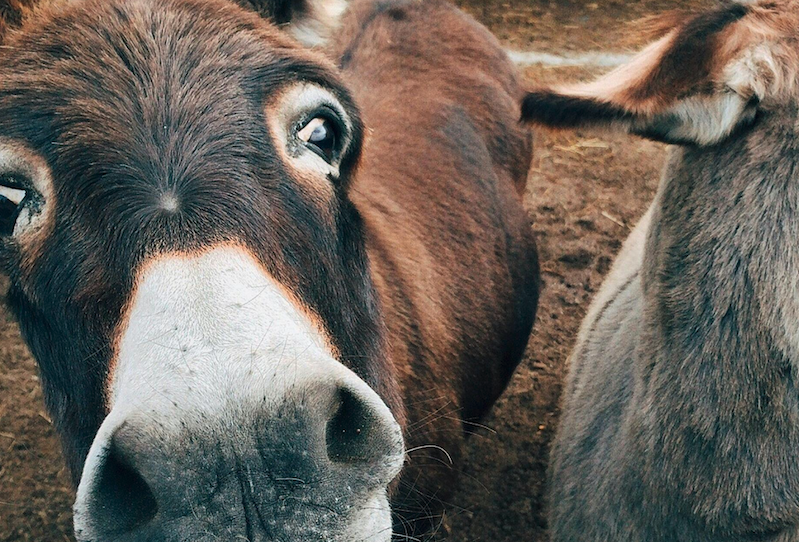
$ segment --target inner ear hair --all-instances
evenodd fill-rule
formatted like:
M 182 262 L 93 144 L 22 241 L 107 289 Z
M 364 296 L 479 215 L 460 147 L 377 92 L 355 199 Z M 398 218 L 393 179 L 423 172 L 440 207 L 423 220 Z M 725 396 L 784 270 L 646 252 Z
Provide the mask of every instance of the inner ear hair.
M 339 28 L 343 15 L 349 4 L 349 0 L 235 0 L 239 5 L 253 10 L 279 25 L 285 25 L 288 31 L 299 41 L 306 46 L 313 47 L 325 45 L 335 31 Z
M 746 24 L 737 24 L 750 13 L 750 6 L 738 3 L 730 3 L 689 19 L 647 47 L 626 64 L 592 82 L 532 91 L 522 101 L 522 120 L 535 124 L 556 128 L 599 127 L 621 130 L 666 143 L 711 145 L 727 137 L 739 127 L 751 123 L 755 116 L 757 104 L 751 93 L 724 83 L 725 68 L 747 47 Z
M 593 99 L 614 104 L 631 113 L 654 114 L 673 104 L 681 97 L 691 94 L 695 89 L 707 86 L 711 83 L 714 73 L 719 71 L 729 59 L 728 35 L 724 32 L 747 14 L 747 6 L 740 4 L 733 4 L 705 12 L 688 20 L 645 48 L 628 63 L 589 83 L 572 85 L 561 88 L 560 93 Z

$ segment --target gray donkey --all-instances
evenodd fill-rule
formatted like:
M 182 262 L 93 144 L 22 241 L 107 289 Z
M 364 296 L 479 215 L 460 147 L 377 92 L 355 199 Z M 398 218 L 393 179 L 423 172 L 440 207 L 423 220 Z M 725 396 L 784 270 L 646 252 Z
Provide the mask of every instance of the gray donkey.
M 799 541 L 799 137 L 799 0 L 725 4 L 677 24 L 625 66 L 593 83 L 531 92 L 524 100 L 522 117 L 533 124 L 560 128 L 607 127 L 674 144 L 655 202 L 631 234 L 583 324 L 570 364 L 561 424 L 551 455 L 549 518 L 553 541 L 638 542 Z

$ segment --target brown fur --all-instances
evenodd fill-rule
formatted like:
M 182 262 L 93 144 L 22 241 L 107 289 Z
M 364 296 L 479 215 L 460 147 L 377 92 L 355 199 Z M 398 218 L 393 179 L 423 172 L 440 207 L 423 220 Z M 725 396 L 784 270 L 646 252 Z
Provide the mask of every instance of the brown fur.
M 0 0 L 0 44 L 2 44 L 2 38 L 9 28 L 16 28 L 22 23 L 22 19 L 33 6 L 38 3 L 37 0 Z
M 729 30 L 729 21 L 742 16 L 745 11 L 742 7 L 734 12 L 723 10 L 710 13 L 700 18 L 690 19 L 645 49 L 630 63 L 624 65 L 590 84 L 563 89 L 565 93 L 572 93 L 578 96 L 595 96 L 635 113 L 650 114 L 663 110 L 678 98 L 697 89 L 708 81 L 727 61 L 718 54 L 720 44 L 730 42 L 723 34 Z
M 515 301 L 513 310 L 497 313 L 497 303 L 538 274 L 535 259 L 522 275 L 489 264 L 497 254 L 534 254 L 523 210 L 516 204 L 525 185 L 532 150 L 530 136 L 523 127 L 507 121 L 517 113 L 519 92 L 514 68 L 489 32 L 443 1 L 399 3 L 376 13 L 372 2 L 357 2 L 337 44 L 337 54 L 369 128 L 363 161 L 352 195 L 366 222 L 371 259 L 382 304 L 392 312 L 387 319 L 392 362 L 397 366 L 408 405 L 425 405 L 423 409 L 409 409 L 408 445 L 411 449 L 433 443 L 447 450 L 424 449 L 409 455 L 407 499 L 416 491 L 429 495 L 429 510 L 419 510 L 420 515 L 436 516 L 440 503 L 449 500 L 461 454 L 464 428 L 460 419 L 478 419 L 501 393 L 526 342 L 527 307 L 535 305 L 535 297 Z M 494 164 L 492 171 L 475 171 L 469 164 L 483 155 Z M 487 232 L 512 231 L 521 244 Z M 496 203 L 484 208 L 484 190 L 489 190 Z M 429 382 L 450 382 L 450 388 L 431 388 Z M 484 176 L 488 184 L 464 182 L 475 176 Z M 497 204 L 508 213 L 500 220 Z M 485 342 L 475 342 L 476 337 L 493 337 Z M 452 360 L 471 360 L 456 367 Z M 504 363 L 488 362 L 503 357 Z
M 258 256 L 266 271 L 288 289 L 330 336 L 333 349 L 380 394 L 404 429 L 409 461 L 395 489 L 396 530 L 409 536 L 419 536 L 437 524 L 457 478 L 467 425 L 483 416 L 501 393 L 523 353 L 533 321 L 538 294 L 538 264 L 528 218 L 521 202 L 532 151 L 531 134 L 518 122 L 520 93 L 514 68 L 495 39 L 477 23 L 445 1 L 355 1 L 330 52 L 340 67 L 338 74 L 323 58 L 300 48 L 276 29 L 222 1 L 169 0 L 197 18 L 191 32 L 216 34 L 208 44 L 200 40 L 191 51 L 177 51 L 220 74 L 228 63 L 239 69 L 255 59 L 269 63 L 280 57 L 292 70 L 286 77 L 306 77 L 333 89 L 357 122 L 358 114 L 346 91 L 348 86 L 365 124 L 362 149 L 346 159 L 340 184 L 322 188 L 286 166 L 287 182 L 304 207 L 280 207 L 281 200 L 265 202 L 257 192 L 247 201 L 237 194 L 253 180 L 234 178 L 236 167 L 223 171 L 200 150 L 217 143 L 217 137 L 200 138 L 187 187 L 214 180 L 203 191 L 219 196 L 196 214 L 214 225 L 187 237 L 126 239 L 103 243 L 105 231 L 117 231 L 120 196 L 95 209 L 83 209 L 86 196 L 94 197 L 92 178 L 104 162 L 140 165 L 153 149 L 140 149 L 132 129 L 137 127 L 138 83 L 130 81 L 120 54 L 84 21 L 100 3 L 71 9 L 64 36 L 53 37 L 113 59 L 101 68 L 78 54 L 56 61 L 45 52 L 56 49 L 41 35 L 63 8 L 58 2 L 42 9 L 7 40 L 18 64 L 0 84 L 0 92 L 23 96 L 21 88 L 54 93 L 53 101 L 85 93 L 83 78 L 107 79 L 107 70 L 120 70 L 115 83 L 102 87 L 102 98 L 60 110 L 60 121 L 71 125 L 52 152 L 54 183 L 65 183 L 62 169 L 88 168 L 80 178 L 83 200 L 68 186 L 56 190 L 63 208 L 74 208 L 82 237 L 76 244 L 86 251 L 67 280 L 41 279 L 43 272 L 64 273 L 65 265 L 45 261 L 59 242 L 53 234 L 31 271 L 16 275 L 18 313 L 32 314 L 24 289 L 34 282 L 75 284 L 66 302 L 79 307 L 65 323 L 76 326 L 93 317 L 102 322 L 99 356 L 109 356 L 139 269 L 160 252 L 194 252 L 223 243 L 241 243 Z M 66 446 L 76 476 L 102 413 L 93 413 L 96 419 L 78 419 L 74 402 L 57 402 L 50 393 L 50 406 L 68 413 L 55 417 L 63 434 L 79 433 L 83 440 Z M 232 91 L 211 105 L 198 96 L 188 106 L 207 109 L 220 138 L 232 133 L 229 118 L 242 112 L 217 110 L 239 97 Z M 135 45 L 138 31 L 149 40 L 150 0 L 140 0 L 121 28 Z M 313 232 L 318 238 L 340 230 L 354 239 L 349 269 L 327 253 L 345 242 L 323 238 L 327 245 L 306 247 Z M 51 342 L 34 340 L 34 354 L 62 355 Z M 144 119 L 159 118 L 161 101 L 142 102 Z M 217 57 L 232 36 L 242 43 L 226 57 Z M 150 189 L 148 177 L 131 167 L 142 192 Z M 264 2 L 255 7 L 266 17 L 281 3 Z M 373 285 L 376 308 L 351 291 L 370 293 Z M 267 124 L 278 90 L 264 104 Z M 368 265 L 359 265 L 358 242 L 364 246 Z M 376 325 L 386 335 L 374 340 L 371 316 Z M 52 312 L 72 313 L 53 300 Z M 100 225 L 100 233 L 85 231 L 86 224 Z M 160 65 L 146 65 L 146 72 L 159 74 Z M 134 261 L 130 268 L 111 268 L 119 262 Z M 237 117 L 240 125 L 250 127 L 252 119 Z M 178 20 L 164 22 L 184 31 Z M 264 126 L 264 144 L 269 143 L 268 126 Z M 19 111 L 32 107 L 19 99 Z M 132 61 L 143 62 L 130 47 Z M 279 150 L 267 159 L 281 161 Z M 22 326 L 35 331 L 36 320 Z M 353 138 L 360 143 L 360 123 Z M 176 146 L 185 136 L 176 131 Z M 353 205 L 358 219 L 348 217 Z M 131 251 L 127 261 L 119 251 Z M 106 378 L 113 367 L 103 366 Z M 97 402 L 97 389 L 88 393 Z
M 710 94 L 732 85 L 734 90 L 762 100 L 778 100 L 795 91 L 799 67 L 799 49 L 795 30 L 799 20 L 799 3 L 793 0 L 748 4 L 728 4 L 694 17 L 676 11 L 646 24 L 653 35 L 666 34 L 646 48 L 629 63 L 590 83 L 566 85 L 556 88 L 560 95 L 591 99 L 630 115 L 651 116 L 660 114 L 685 97 Z M 768 59 L 760 56 L 747 66 L 742 66 L 748 55 L 756 54 L 758 48 L 768 52 Z M 737 76 L 748 78 L 743 85 L 734 80 Z M 547 109 L 543 103 L 538 110 Z

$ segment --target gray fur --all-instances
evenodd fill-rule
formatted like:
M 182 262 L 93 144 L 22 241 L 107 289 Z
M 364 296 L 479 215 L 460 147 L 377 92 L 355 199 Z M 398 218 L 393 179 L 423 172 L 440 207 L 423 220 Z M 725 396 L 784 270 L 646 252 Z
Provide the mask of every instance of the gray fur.
M 716 146 L 674 148 L 650 212 L 632 235 L 583 325 L 573 357 L 565 391 L 561 424 L 552 449 L 550 479 L 550 524 L 553 541 L 673 542 L 799 541 L 799 326 L 799 146 L 797 105 L 762 110 L 756 123 Z

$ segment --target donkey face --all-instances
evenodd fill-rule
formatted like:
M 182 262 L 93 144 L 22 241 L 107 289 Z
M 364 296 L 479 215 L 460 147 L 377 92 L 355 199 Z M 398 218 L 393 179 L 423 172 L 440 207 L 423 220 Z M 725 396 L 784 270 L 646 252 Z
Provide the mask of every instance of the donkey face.
M 404 456 L 395 385 L 382 354 L 380 322 L 362 242 L 359 218 L 345 194 L 358 159 L 362 127 L 349 95 L 323 61 L 300 49 L 256 16 L 216 0 L 58 1 L 40 10 L 0 48 L 0 198 L 2 259 L 11 277 L 10 303 L 41 370 L 46 397 L 78 486 L 75 521 L 78 540 L 362 540 L 389 540 L 391 525 L 386 488 L 402 466 Z

